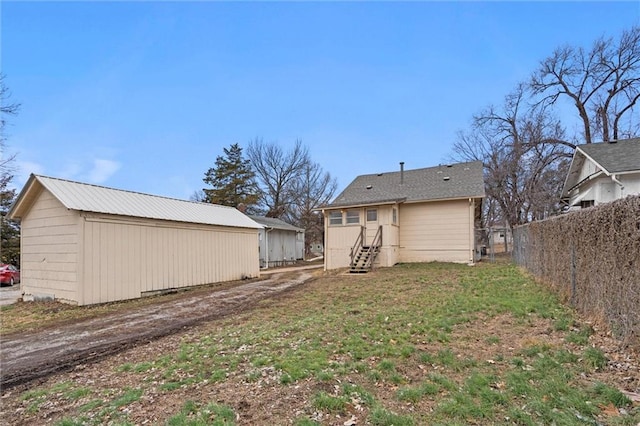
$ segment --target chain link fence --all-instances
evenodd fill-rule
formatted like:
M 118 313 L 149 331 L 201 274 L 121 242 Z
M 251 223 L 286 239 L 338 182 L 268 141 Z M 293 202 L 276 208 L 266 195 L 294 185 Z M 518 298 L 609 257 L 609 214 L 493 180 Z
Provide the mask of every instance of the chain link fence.
M 513 232 L 513 247 L 512 256 L 515 263 L 523 267 L 542 280 L 576 309 L 594 319 L 605 321 L 614 333 L 625 344 L 640 348 L 640 196 L 630 196 L 624 199 L 515 228 Z

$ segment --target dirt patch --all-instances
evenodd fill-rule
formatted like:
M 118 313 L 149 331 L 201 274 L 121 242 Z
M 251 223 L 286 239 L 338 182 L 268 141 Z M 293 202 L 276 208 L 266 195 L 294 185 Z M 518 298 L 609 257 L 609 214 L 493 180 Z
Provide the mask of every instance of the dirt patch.
M 0 385 L 5 389 L 72 368 L 79 364 L 87 364 L 136 346 L 196 325 L 205 321 L 216 319 L 248 309 L 258 301 L 285 293 L 311 279 L 311 272 L 304 270 L 290 270 L 272 274 L 268 279 L 250 282 L 219 290 L 201 290 L 195 293 L 186 292 L 177 297 L 132 310 L 118 312 L 81 321 L 35 331 L 4 336 L 0 337 L 2 372 Z

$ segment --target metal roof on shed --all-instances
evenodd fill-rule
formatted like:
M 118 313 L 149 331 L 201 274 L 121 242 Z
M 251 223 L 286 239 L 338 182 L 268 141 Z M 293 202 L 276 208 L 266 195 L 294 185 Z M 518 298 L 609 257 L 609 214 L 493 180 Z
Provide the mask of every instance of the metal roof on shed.
M 23 217 L 37 193 L 36 188 L 39 184 L 47 190 L 63 204 L 67 209 L 88 212 L 190 223 L 259 229 L 263 227 L 235 208 L 212 204 L 188 201 L 123 190 L 32 174 L 9 213 L 9 217 L 18 218 Z
M 249 217 L 258 223 L 265 226 L 265 227 L 283 230 L 287 230 L 299 232 L 304 232 L 304 229 L 297 227 L 282 220 L 277 218 L 273 218 L 262 216 L 249 215 Z

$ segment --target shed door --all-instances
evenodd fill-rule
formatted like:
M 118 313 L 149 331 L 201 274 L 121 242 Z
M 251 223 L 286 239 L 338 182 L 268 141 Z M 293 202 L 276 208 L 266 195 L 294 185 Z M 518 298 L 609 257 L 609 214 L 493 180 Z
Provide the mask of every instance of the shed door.
M 367 208 L 365 212 L 365 246 L 372 244 L 379 227 L 378 215 L 379 213 L 378 209 L 374 208 Z

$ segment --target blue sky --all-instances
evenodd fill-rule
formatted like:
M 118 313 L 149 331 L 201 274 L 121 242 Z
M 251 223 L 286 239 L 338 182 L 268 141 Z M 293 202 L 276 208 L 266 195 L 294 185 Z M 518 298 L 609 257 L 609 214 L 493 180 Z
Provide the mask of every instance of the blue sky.
M 17 153 L 15 186 L 21 188 L 30 172 L 171 197 L 186 199 L 203 186 L 202 177 L 225 147 L 237 142 L 245 148 L 254 137 L 281 144 L 286 150 L 298 138 L 310 149 L 311 157 L 336 178 L 341 191 L 356 175 L 396 170 L 401 160 L 407 169 L 433 166 L 447 161 L 458 131 L 468 128 L 472 115 L 489 104 L 498 104 L 521 81 L 526 80 L 539 62 L 563 44 L 589 47 L 598 36 L 618 36 L 624 28 L 640 24 L 640 1 L 608 2 L 184 2 L 1 2 L 1 68 L 14 100 L 22 105 L 18 116 L 9 118 L 7 152 Z

